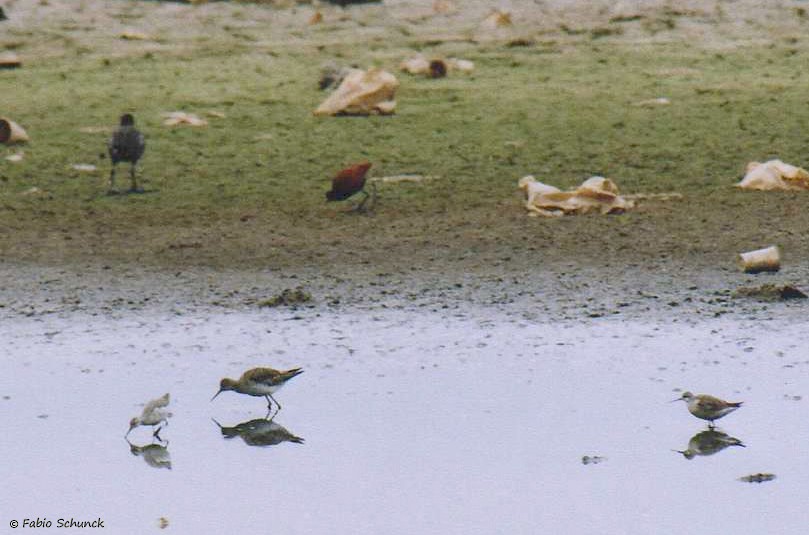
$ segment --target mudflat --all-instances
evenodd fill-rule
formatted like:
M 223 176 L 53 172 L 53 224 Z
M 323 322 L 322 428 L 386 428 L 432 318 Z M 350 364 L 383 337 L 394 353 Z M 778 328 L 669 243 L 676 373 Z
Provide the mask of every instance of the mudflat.
M 0 74 L 6 115 L 26 128 L 32 142 L 0 149 L 1 157 L 22 153 L 22 160 L 0 166 L 0 302 L 6 315 L 87 308 L 193 305 L 251 307 L 287 287 L 303 286 L 317 303 L 330 305 L 459 307 L 464 303 L 515 305 L 522 314 L 581 317 L 660 314 L 799 313 L 801 305 L 778 306 L 732 297 L 741 285 L 800 283 L 807 278 L 807 192 L 745 192 L 734 188 L 748 161 L 776 158 L 805 167 L 809 114 L 806 65 L 809 16 L 801 2 L 662 2 L 510 2 L 511 25 L 493 28 L 481 23 L 492 12 L 489 2 L 456 2 L 444 13 L 428 1 L 394 1 L 343 8 L 327 5 L 219 2 L 196 5 L 164 2 L 6 1 L 0 45 L 18 55 L 24 66 Z M 623 215 L 535 218 L 527 216 L 516 180 L 527 174 L 562 188 L 573 188 L 591 175 L 609 176 L 624 193 L 681 193 L 682 200 L 643 201 Z M 317 89 L 321 66 L 326 63 L 383 67 L 399 77 L 396 114 L 384 117 L 314 117 L 311 112 L 328 94 Z M 148 143 L 139 171 L 145 194 L 107 196 L 106 140 L 122 112 L 132 112 Z M 372 161 L 371 177 L 418 173 L 432 178 L 421 182 L 379 183 L 377 205 L 368 213 L 352 213 L 347 205 L 324 202 L 330 179 L 339 169 L 361 160 Z M 398 72 L 398 63 L 418 53 L 435 58 L 457 57 L 475 62 L 474 72 L 433 79 Z M 784 250 L 784 269 L 776 275 L 744 276 L 735 264 L 736 253 L 775 244 Z M 192 112 L 209 121 L 206 127 L 167 127 L 164 112 Z

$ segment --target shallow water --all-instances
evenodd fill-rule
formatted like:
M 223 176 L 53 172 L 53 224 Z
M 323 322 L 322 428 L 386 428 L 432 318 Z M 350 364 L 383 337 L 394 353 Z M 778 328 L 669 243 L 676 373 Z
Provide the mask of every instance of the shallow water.
M 387 534 L 516 533 L 683 534 L 698 531 L 724 533 L 806 533 L 805 490 L 809 476 L 804 445 L 809 438 L 804 413 L 809 380 L 807 334 L 799 324 L 710 321 L 693 325 L 611 322 L 555 324 L 534 323 L 475 312 L 451 316 L 402 312 L 313 315 L 297 319 L 287 312 L 267 312 L 155 317 L 133 315 L 113 320 L 81 315 L 49 316 L 5 321 L 0 328 L 6 355 L 0 382 L 0 406 L 6 426 L 0 453 L 6 461 L 0 525 L 25 518 L 103 518 L 108 533 L 133 533 L 156 529 L 162 516 L 176 533 L 246 532 Z M 226 438 L 212 418 L 227 427 L 265 417 L 265 401 L 227 392 L 210 402 L 220 379 L 258 365 L 306 369 L 275 396 L 284 407 L 273 421 L 304 441 L 251 447 L 262 438 Z M 686 450 L 690 438 L 707 428 L 673 400 L 679 388 L 745 401 L 744 407 L 719 422 L 721 430 L 747 444 L 688 460 L 672 450 Z M 153 450 L 133 450 L 124 438 L 129 419 L 141 411 L 141 403 L 169 391 L 172 396 L 170 425 L 163 430 L 172 469 L 158 466 L 166 452 L 158 449 L 154 467 L 144 460 Z M 739 482 L 738 477 L 761 472 L 776 473 L 776 480 L 760 484 Z M 137 447 L 152 444 L 150 430 L 140 428 L 128 437 Z M 605 457 L 601 463 L 582 464 L 582 456 Z M 273 442 L 291 437 L 277 432 L 263 436 Z

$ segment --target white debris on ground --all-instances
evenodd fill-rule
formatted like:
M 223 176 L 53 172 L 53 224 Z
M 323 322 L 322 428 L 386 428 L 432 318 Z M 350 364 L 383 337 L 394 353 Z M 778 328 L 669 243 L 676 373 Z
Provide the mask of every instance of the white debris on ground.
M 431 180 L 436 179 L 439 177 L 426 175 L 404 174 L 400 175 L 395 175 L 380 177 L 371 177 L 368 182 L 389 183 L 414 182 L 420 182 L 426 180 Z
M 525 191 L 526 197 L 525 207 L 533 216 L 556 217 L 568 214 L 580 214 L 596 211 L 602 214 L 622 213 L 634 207 L 634 201 L 619 195 L 618 188 L 614 182 L 604 177 L 594 176 L 588 179 L 573 191 L 562 191 L 557 188 L 538 181 L 533 176 L 529 175 L 518 180 L 518 186 Z
M 639 101 L 634 103 L 635 106 L 646 107 L 650 107 L 663 106 L 671 104 L 670 98 L 662 97 L 647 99 Z
M 12 162 L 18 162 L 22 161 L 24 157 L 24 153 L 22 152 L 16 152 L 18 153 L 11 154 L 5 157 L 6 160 Z
M 430 67 L 431 61 L 419 53 L 415 56 L 402 61 L 399 66 L 399 70 L 415 75 L 425 75 L 430 73 L 431 69 Z M 475 70 L 475 65 L 472 61 L 463 59 L 450 57 L 445 59 L 438 59 L 438 61 L 443 61 L 450 72 L 455 71 L 467 74 Z
M 765 248 L 742 253 L 738 255 L 739 264 L 743 271 L 747 273 L 776 272 L 780 270 L 781 258 L 780 249 L 776 246 L 770 246 Z
M 92 164 L 74 164 L 70 167 L 74 170 L 82 172 L 93 172 L 97 170 L 96 166 Z
M 764 163 L 750 162 L 747 166 L 745 177 L 735 186 L 743 189 L 762 190 L 804 190 L 809 189 L 809 172 L 799 167 L 785 163 L 778 159 L 774 159 Z
M 339 115 L 367 115 L 376 114 L 385 115 L 394 113 L 396 103 L 394 95 L 400 83 L 393 74 L 378 68 L 371 68 L 366 71 L 359 69 L 351 69 L 334 92 L 314 111 L 314 115 L 322 116 Z
M 197 126 L 207 126 L 208 122 L 205 120 L 194 114 L 181 111 L 176 111 L 172 112 L 166 112 L 161 115 L 166 118 L 163 123 L 166 126 L 176 126 L 180 125 Z

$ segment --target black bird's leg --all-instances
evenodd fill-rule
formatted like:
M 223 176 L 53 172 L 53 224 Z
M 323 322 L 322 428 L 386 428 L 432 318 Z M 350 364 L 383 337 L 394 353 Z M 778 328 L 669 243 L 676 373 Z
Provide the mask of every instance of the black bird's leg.
M 270 401 L 270 397 L 269 395 L 265 395 L 265 399 L 267 400 L 268 406 L 268 410 L 271 410 L 272 406 L 272 402 Z
M 275 403 L 278 410 L 282 409 L 281 408 L 280 404 L 275 399 L 271 394 L 268 394 L 269 398 Z
M 158 426 L 154 432 L 153 433 L 153 437 L 158 439 L 158 440 L 162 441 L 162 439 L 159 434 L 162 428 L 162 426 Z

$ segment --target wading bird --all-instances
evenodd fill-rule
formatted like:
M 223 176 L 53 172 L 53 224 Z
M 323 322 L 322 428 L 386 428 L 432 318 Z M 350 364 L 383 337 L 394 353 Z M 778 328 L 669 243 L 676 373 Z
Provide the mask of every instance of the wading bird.
M 130 422 L 130 426 L 126 436 L 136 427 L 141 426 L 151 426 L 156 428 L 153 432 L 153 437 L 160 439 L 159 432 L 162 428 L 161 423 L 168 423 L 168 418 L 172 416 L 170 412 L 163 410 L 169 403 L 170 399 L 169 392 L 159 398 L 149 401 L 145 406 L 140 416 L 132 418 Z
M 362 162 L 343 169 L 332 179 L 332 189 L 326 193 L 326 197 L 327 201 L 338 201 L 347 199 L 360 192 L 366 196 L 363 199 L 354 209 L 358 211 L 363 209 L 365 203 L 369 197 L 369 193 L 365 191 L 366 175 L 372 164 L 368 162 Z M 375 205 L 376 193 L 375 184 L 372 183 L 374 202 Z
M 270 368 L 254 368 L 243 373 L 237 381 L 227 378 L 223 378 L 220 382 L 220 389 L 211 399 L 211 401 L 217 397 L 221 392 L 230 390 L 239 393 L 257 397 L 264 396 L 268 403 L 268 410 L 272 407 L 274 401 L 278 410 L 282 407 L 272 395 L 284 385 L 289 380 L 303 372 L 300 368 L 291 369 L 286 371 L 281 371 Z
M 130 170 L 131 186 L 129 192 L 143 192 L 137 185 L 136 174 L 136 167 L 137 163 L 145 151 L 145 140 L 143 134 L 135 128 L 133 114 L 126 113 L 121 116 L 120 125 L 114 132 L 108 143 L 108 150 L 112 163 L 112 167 L 109 180 L 109 189 L 108 193 L 112 194 L 116 193 L 115 186 L 115 177 L 116 167 L 119 162 L 127 162 L 131 164 Z
M 719 419 L 736 410 L 742 405 L 742 402 L 728 402 L 712 396 L 703 394 L 697 395 L 687 391 L 682 394 L 682 396 L 672 401 L 685 401 L 689 412 L 696 417 L 710 422 L 709 426 L 713 427 L 714 420 Z

